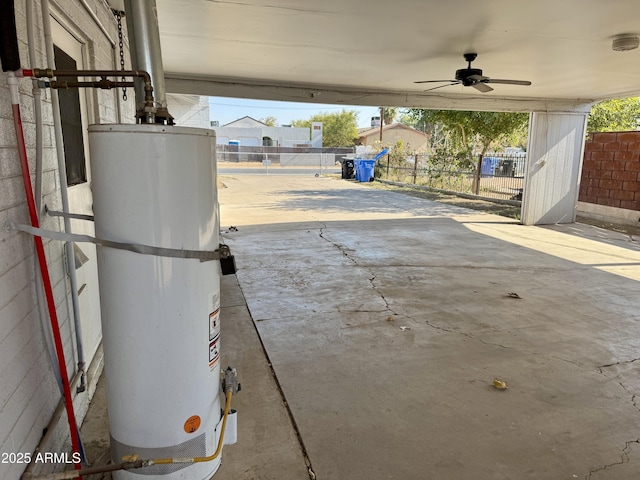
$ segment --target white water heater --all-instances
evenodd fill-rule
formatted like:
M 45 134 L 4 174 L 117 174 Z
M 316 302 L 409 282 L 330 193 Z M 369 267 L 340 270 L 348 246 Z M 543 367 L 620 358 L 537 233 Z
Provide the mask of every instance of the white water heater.
M 112 462 L 120 463 L 124 455 L 136 455 L 141 459 L 176 457 L 203 457 L 213 454 L 217 445 L 221 417 L 219 340 L 220 332 L 220 265 L 218 261 L 141 254 L 114 248 L 98 247 L 98 261 Z M 96 236 L 108 240 L 170 249 L 213 251 L 219 247 L 219 227 L 215 162 L 215 133 L 211 130 L 159 125 L 93 125 L 89 131 Z M 210 478 L 221 464 L 218 458 L 208 463 L 159 465 L 133 470 L 114 472 L 114 478 L 147 480 L 151 478 L 197 480 Z

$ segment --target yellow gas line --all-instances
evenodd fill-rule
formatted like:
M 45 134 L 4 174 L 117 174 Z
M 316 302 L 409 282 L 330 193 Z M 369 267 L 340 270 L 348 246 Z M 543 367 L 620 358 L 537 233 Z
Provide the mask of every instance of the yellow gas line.
M 30 473 L 26 473 L 23 477 L 24 480 L 30 479 L 47 480 L 56 480 L 75 479 L 81 476 L 115 471 L 120 470 L 131 470 L 150 466 L 156 464 L 198 463 L 211 461 L 216 459 L 220 454 L 222 449 L 226 424 L 231 405 L 231 401 L 233 393 L 230 388 L 226 394 L 226 400 L 219 440 L 216 451 L 212 455 L 204 457 L 182 458 L 164 458 L 145 460 L 139 460 L 137 455 L 130 455 L 122 458 L 123 462 L 119 464 L 85 468 L 78 470 L 68 470 L 55 473 L 40 475 L 34 475 Z
M 153 459 L 143 462 L 149 466 L 153 465 L 187 463 L 199 463 L 212 461 L 220 455 L 222 449 L 227 419 L 230 410 L 232 395 L 232 391 L 229 390 L 226 395 L 226 402 L 223 417 L 220 435 L 216 451 L 212 455 L 204 457 L 182 458 L 163 458 Z

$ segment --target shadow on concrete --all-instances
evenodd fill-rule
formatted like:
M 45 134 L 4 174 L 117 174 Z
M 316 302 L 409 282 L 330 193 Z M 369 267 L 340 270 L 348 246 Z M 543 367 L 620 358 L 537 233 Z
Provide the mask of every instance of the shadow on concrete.
M 371 189 L 362 187 L 357 196 L 353 195 L 351 190 L 326 188 L 288 191 L 278 191 L 272 192 L 272 196 L 288 196 L 287 200 L 271 208 L 277 209 L 320 211 L 378 213 L 376 214 L 393 213 L 397 214 L 400 208 L 412 216 L 444 216 L 466 212 L 479 213 L 468 209 L 447 205 L 429 200 L 409 197 L 400 193 Z M 395 204 L 394 198 L 401 200 Z M 408 208 L 407 203 L 411 204 Z

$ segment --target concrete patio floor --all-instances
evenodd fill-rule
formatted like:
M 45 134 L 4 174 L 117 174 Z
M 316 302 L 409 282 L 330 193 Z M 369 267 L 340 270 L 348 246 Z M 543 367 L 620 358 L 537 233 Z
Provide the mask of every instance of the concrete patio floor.
M 238 413 L 238 444 L 226 447 L 216 480 L 301 480 L 548 479 L 623 480 L 640 478 L 640 350 L 640 245 L 629 236 L 580 224 L 527 228 L 505 218 L 450 206 L 333 178 L 306 176 L 238 175 L 221 178 L 227 188 L 220 189 L 222 235 L 237 260 L 238 274 L 222 278 L 223 363 L 237 367 L 243 388 L 233 402 Z M 495 377 L 509 386 L 501 391 L 492 386 Z
M 635 399 L 640 392 L 640 371 L 634 362 L 640 358 L 640 245 L 627 236 L 579 224 L 527 228 L 504 218 L 436 203 L 333 178 L 242 176 L 222 179 L 227 188 L 220 190 L 222 227 L 238 227 L 223 234 L 239 266 L 237 278 L 317 479 L 339 479 L 633 479 L 640 478 L 640 411 Z M 276 399 L 269 397 L 240 409 L 239 445 L 229 447 L 220 478 L 304 478 L 299 475 L 262 476 L 260 464 L 247 475 L 224 477 L 223 470 L 242 443 L 281 423 L 270 416 L 253 418 L 251 410 Z M 508 383 L 508 390 L 498 390 L 491 385 L 495 377 Z M 274 455 L 267 464 L 277 464 L 281 457 Z M 241 394 L 253 394 L 248 386 Z

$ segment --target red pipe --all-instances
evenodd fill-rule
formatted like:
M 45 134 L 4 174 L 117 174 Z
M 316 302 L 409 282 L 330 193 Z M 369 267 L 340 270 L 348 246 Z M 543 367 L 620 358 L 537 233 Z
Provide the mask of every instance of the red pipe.
M 61 377 L 66 410 L 71 436 L 72 450 L 75 454 L 80 454 L 80 445 L 70 385 L 66 367 L 63 347 L 52 288 L 42 238 L 34 235 L 34 240 L 47 303 Z M 33 192 L 29 169 L 20 109 L 20 105 L 12 100 L 13 118 L 25 192 L 31 223 L 35 227 L 40 227 Z M 81 467 L 80 463 L 74 463 L 74 468 L 78 471 Z M 17 89 L 17 85 L 10 85 L 10 89 Z

